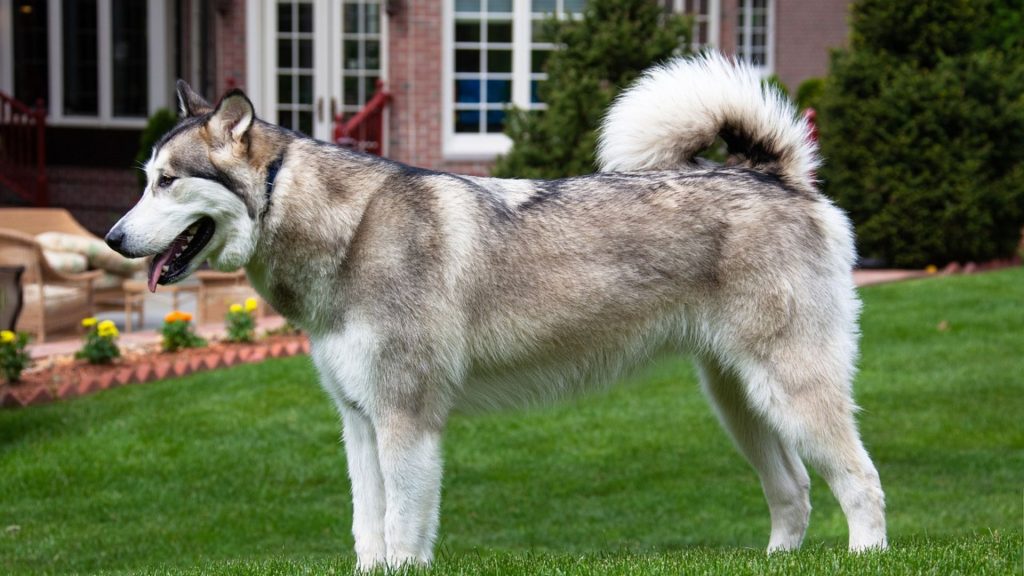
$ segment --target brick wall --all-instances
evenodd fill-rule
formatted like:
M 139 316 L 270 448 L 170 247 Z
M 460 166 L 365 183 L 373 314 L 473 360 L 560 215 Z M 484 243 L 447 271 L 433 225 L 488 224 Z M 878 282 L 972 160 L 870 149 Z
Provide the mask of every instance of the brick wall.
M 217 46 L 216 55 L 216 93 L 213 97 L 218 98 L 225 92 L 232 88 L 245 86 L 246 55 L 246 27 L 245 0 L 228 0 L 219 4 L 215 33 Z
M 777 75 L 794 93 L 801 82 L 808 78 L 827 75 L 830 49 L 845 45 L 848 37 L 848 19 L 851 0 L 776 0 L 775 61 Z
M 97 235 L 104 236 L 113 224 L 136 203 L 141 192 L 137 171 L 131 169 L 113 168 L 96 168 L 72 166 L 49 166 L 47 172 L 49 185 L 50 205 L 67 208 L 81 224 Z
M 450 162 L 443 159 L 442 92 L 442 2 L 435 0 L 409 0 L 397 3 L 398 10 L 389 20 L 389 60 L 388 79 L 393 98 L 389 110 L 388 156 L 393 159 L 416 166 L 452 172 L 474 174 L 487 174 L 492 166 L 490 162 Z

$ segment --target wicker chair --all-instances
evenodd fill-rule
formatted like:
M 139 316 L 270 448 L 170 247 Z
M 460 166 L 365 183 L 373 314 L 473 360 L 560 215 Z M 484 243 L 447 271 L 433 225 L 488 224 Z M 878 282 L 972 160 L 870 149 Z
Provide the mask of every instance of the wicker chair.
M 21 266 L 25 268 L 21 279 L 23 295 L 22 310 L 17 322 L 17 329 L 34 334 L 37 342 L 44 342 L 48 334 L 76 326 L 80 320 L 93 314 L 93 284 L 102 272 L 93 271 L 76 274 L 63 274 L 50 267 L 39 245 L 32 236 L 9 229 L 0 229 L 0 266 L 9 267 Z

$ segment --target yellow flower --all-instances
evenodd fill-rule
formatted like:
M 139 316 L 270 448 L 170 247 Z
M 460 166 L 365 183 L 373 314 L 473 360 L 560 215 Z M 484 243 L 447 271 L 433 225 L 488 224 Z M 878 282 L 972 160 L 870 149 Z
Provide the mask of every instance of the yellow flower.
M 253 312 L 257 309 L 258 305 L 256 298 L 249 297 L 245 301 L 245 311 L 249 312 Z
M 0 331 L 0 342 L 5 343 L 9 343 L 15 341 L 15 335 L 12 331 L 6 330 L 2 330 L 4 331 Z
M 241 304 L 235 303 L 231 305 L 229 309 L 231 313 L 239 313 L 243 311 L 243 308 Z
M 115 338 L 120 334 L 115 324 L 111 321 L 107 320 L 99 324 L 97 330 L 99 336 L 105 338 Z
M 82 320 L 81 323 L 83 327 L 90 328 L 97 324 L 97 319 L 94 317 L 89 317 Z

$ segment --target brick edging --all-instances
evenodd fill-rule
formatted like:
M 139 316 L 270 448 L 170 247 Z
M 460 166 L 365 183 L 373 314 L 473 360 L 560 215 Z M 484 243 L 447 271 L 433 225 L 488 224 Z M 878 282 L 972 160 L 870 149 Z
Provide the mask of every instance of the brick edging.
M 227 348 L 221 351 L 185 359 L 154 358 L 131 366 L 114 366 L 96 375 L 86 372 L 78 380 L 60 385 L 55 394 L 45 386 L 22 391 L 9 385 L 0 393 L 0 408 L 18 408 L 48 403 L 60 399 L 68 399 L 130 384 L 139 384 L 244 364 L 255 364 L 270 358 L 284 358 L 309 353 L 309 341 L 305 337 L 291 341 L 257 344 L 241 348 Z

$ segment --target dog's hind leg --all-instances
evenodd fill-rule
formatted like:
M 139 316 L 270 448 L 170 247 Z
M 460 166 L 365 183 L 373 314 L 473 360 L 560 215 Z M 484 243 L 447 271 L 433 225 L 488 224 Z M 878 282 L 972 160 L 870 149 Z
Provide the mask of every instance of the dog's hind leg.
M 852 551 L 885 547 L 887 543 L 883 493 L 877 471 L 859 437 L 854 418 L 855 406 L 850 395 L 851 361 L 838 351 L 852 348 L 837 345 L 826 335 L 820 335 L 814 345 L 801 345 L 779 338 L 775 352 L 765 360 L 743 363 L 740 369 L 752 407 L 773 428 L 778 430 L 784 442 L 792 446 L 821 473 L 839 502 L 847 518 L 849 529 L 849 546 Z
M 783 443 L 777 432 L 767 425 L 762 417 L 751 409 L 746 398 L 742 383 L 715 360 L 704 358 L 697 361 L 703 388 L 723 425 L 730 434 L 739 450 L 758 473 L 771 515 L 771 532 L 768 551 L 791 550 L 800 546 L 808 525 L 811 507 L 809 497 L 810 482 L 806 469 L 794 450 Z
M 408 564 L 430 564 L 433 556 L 433 546 L 439 522 L 442 470 L 441 430 L 414 414 L 399 410 L 387 412 L 375 419 L 380 464 L 384 482 L 386 498 L 385 533 L 388 567 L 395 568 Z

